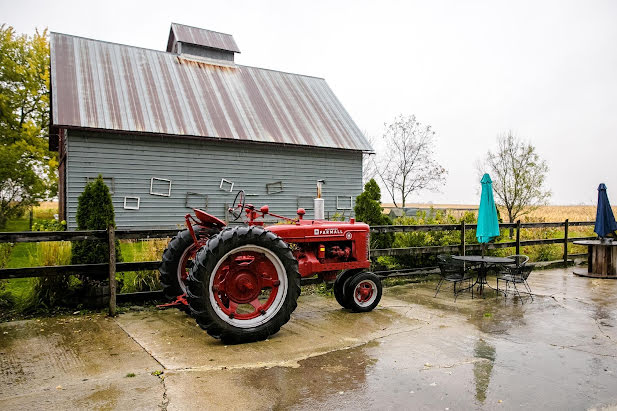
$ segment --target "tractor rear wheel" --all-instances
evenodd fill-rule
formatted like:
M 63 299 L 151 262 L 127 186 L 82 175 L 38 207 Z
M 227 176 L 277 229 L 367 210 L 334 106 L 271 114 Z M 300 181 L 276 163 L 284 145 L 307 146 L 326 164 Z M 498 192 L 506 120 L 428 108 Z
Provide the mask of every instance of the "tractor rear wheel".
M 380 278 L 372 272 L 362 272 L 352 277 L 346 282 L 345 293 L 346 300 L 353 312 L 367 312 L 373 310 L 378 304 L 382 295 L 382 286 Z
M 169 243 L 163 254 L 161 263 L 159 267 L 159 277 L 165 297 L 169 300 L 173 300 L 179 296 L 186 293 L 186 282 L 190 268 L 192 268 L 194 258 L 198 250 L 206 243 L 208 238 L 219 231 L 202 227 L 194 225 L 193 229 L 199 241 L 196 245 L 188 229 L 179 232 Z
M 353 308 L 346 297 L 345 291 L 348 280 L 358 273 L 362 271 L 362 269 L 354 269 L 350 270 L 345 270 L 338 274 L 333 286 L 333 291 L 336 301 L 344 308 L 349 309 Z
M 275 234 L 259 226 L 245 227 L 227 228 L 212 239 L 197 253 L 194 266 L 189 275 L 187 295 L 190 309 L 198 324 L 212 336 L 226 343 L 241 343 L 263 340 L 276 333 L 290 318 L 291 313 L 295 310 L 300 292 L 300 276 L 297 262 L 287 244 Z

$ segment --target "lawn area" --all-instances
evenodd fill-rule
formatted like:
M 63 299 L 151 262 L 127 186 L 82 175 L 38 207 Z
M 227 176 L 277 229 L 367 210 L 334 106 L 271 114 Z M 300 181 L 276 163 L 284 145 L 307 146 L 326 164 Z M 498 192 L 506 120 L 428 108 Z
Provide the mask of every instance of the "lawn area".
M 49 265 L 60 265 L 70 263 L 70 252 L 68 243 L 62 242 L 58 243 L 17 243 L 12 246 L 8 259 L 4 265 L 7 268 L 31 267 Z M 160 260 L 163 251 L 167 243 L 166 239 L 145 241 L 132 240 L 120 241 L 120 247 L 124 262 Z M 158 285 L 158 276 L 156 271 L 139 273 L 135 272 L 118 273 L 117 277 L 123 284 L 122 292 L 131 292 Z M 34 278 L 8 280 L 5 284 L 5 291 L 9 292 L 18 301 L 24 300 L 28 295 L 34 283 Z M 57 211 L 57 203 L 50 202 L 34 208 L 33 215 L 33 223 L 40 223 L 51 220 Z M 29 231 L 30 227 L 29 214 L 27 213 L 19 218 L 10 220 L 5 227 L 0 231 L 7 232 Z M 62 253 L 58 253 L 58 247 L 62 248 Z
M 15 268 L 42 266 L 55 257 L 48 254 L 56 252 L 43 244 L 51 245 L 53 243 L 18 243 L 13 246 L 5 268 Z M 166 239 L 140 241 L 134 240 L 120 241 L 120 247 L 123 261 L 127 262 L 160 260 L 163 251 L 167 243 Z M 119 292 L 129 292 L 140 291 L 149 286 L 158 285 L 158 276 L 156 271 L 148 271 L 144 272 L 117 272 L 117 278 L 122 282 L 123 286 Z M 6 291 L 10 292 L 14 297 L 20 300 L 25 297 L 34 280 L 33 278 L 8 280 L 6 284 Z M 64 264 L 68 261 L 61 261 L 53 264 Z M 67 244 L 63 242 L 59 244 Z

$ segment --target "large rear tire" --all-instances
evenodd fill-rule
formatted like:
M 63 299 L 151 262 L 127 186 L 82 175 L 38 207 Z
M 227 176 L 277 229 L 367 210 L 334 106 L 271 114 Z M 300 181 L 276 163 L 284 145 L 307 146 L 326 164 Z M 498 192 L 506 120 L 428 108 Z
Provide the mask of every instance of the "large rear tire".
M 188 229 L 179 232 L 169 243 L 163 254 L 161 263 L 159 267 L 159 277 L 166 299 L 173 300 L 186 293 L 186 281 L 190 268 L 192 268 L 194 258 L 197 252 L 207 241 L 209 237 L 216 234 L 218 230 L 206 228 L 194 225 L 193 229 L 199 241 L 196 245 Z
M 233 344 L 263 340 L 279 331 L 282 326 L 289 321 L 291 313 L 295 310 L 300 292 L 300 276 L 297 262 L 287 244 L 275 234 L 259 226 L 245 227 L 247 226 L 226 229 L 213 238 L 197 253 L 194 266 L 189 274 L 187 295 L 190 309 L 198 324 L 212 336 L 221 339 L 224 343 Z

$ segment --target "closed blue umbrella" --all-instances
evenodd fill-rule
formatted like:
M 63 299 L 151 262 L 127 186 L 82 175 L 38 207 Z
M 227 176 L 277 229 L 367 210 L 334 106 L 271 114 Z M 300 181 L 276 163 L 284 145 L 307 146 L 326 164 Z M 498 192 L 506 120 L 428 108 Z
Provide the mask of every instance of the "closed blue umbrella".
M 476 235 L 478 242 L 483 244 L 488 242 L 494 238 L 499 236 L 499 224 L 496 207 L 493 195 L 492 181 L 489 174 L 484 174 L 481 181 L 482 187 L 480 203 L 478 215 L 478 221 Z
M 617 224 L 607 196 L 605 184 L 601 183 L 598 188 L 598 198 L 596 220 L 594 230 L 598 235 L 599 237 L 603 238 L 617 230 Z

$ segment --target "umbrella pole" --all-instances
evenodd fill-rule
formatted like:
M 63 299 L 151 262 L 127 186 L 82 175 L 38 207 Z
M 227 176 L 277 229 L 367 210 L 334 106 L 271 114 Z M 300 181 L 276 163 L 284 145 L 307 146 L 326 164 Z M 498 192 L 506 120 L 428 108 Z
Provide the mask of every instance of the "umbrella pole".
M 481 250 L 481 256 L 484 257 L 485 253 L 485 245 L 486 244 L 482 243 Z

